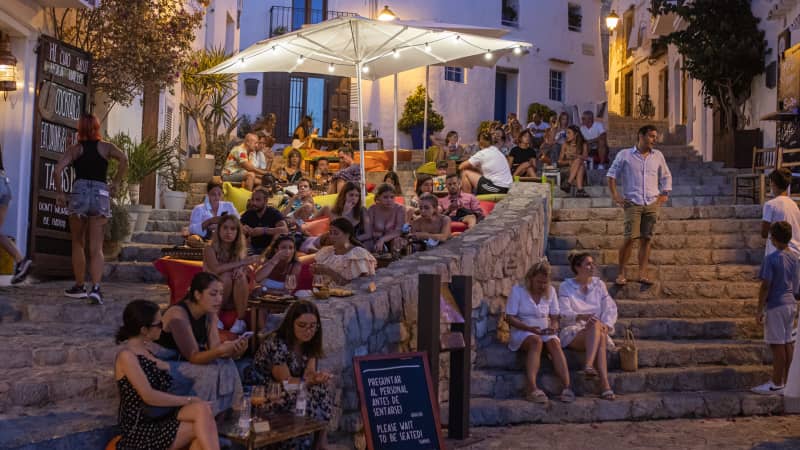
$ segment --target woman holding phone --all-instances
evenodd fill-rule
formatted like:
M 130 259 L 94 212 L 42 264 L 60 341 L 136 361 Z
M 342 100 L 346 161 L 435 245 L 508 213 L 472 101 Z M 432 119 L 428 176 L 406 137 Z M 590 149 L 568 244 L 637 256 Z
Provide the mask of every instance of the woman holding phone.
M 555 290 L 550 283 L 551 266 L 544 260 L 533 265 L 527 272 L 524 278 L 524 284 L 514 286 L 509 296 L 506 308 L 506 318 L 511 328 L 510 340 L 508 345 L 510 350 L 515 351 L 521 350 L 526 353 L 526 375 L 529 391 L 525 399 L 537 403 L 546 403 L 548 399 L 544 391 L 537 387 L 536 379 L 539 369 L 542 350 L 546 349 L 551 357 L 554 368 L 564 387 L 559 398 L 563 402 L 571 402 L 575 400 L 575 394 L 571 389 L 570 378 L 566 360 L 558 335 L 559 321 L 559 305 Z

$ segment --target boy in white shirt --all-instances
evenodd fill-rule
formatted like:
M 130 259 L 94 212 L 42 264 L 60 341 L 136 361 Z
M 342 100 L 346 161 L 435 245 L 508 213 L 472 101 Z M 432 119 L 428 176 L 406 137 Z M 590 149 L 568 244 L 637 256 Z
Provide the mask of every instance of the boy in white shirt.
M 602 123 L 594 120 L 594 113 L 588 110 L 583 112 L 581 119 L 581 124 L 580 131 L 589 147 L 589 155 L 595 157 L 599 169 L 603 170 L 608 162 L 608 154 L 607 133 Z
M 765 255 L 768 255 L 776 250 L 769 237 L 770 226 L 775 222 L 784 221 L 790 224 L 792 231 L 792 237 L 788 245 L 788 249 L 800 257 L 800 209 L 794 201 L 788 196 L 788 188 L 792 180 L 792 174 L 790 170 L 786 168 L 781 168 L 771 172 L 768 176 L 768 182 L 774 198 L 766 202 L 763 207 L 761 234 L 763 238 L 767 239 L 765 251 Z

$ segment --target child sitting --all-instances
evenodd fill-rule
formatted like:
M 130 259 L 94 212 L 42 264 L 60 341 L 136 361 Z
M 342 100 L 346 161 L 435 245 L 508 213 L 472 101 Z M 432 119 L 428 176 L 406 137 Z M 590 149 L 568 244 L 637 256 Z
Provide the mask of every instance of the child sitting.
M 433 192 L 436 194 L 440 193 L 443 194 L 446 192 L 446 177 L 448 170 L 448 161 L 438 161 L 436 167 L 437 175 L 433 177 Z
M 419 198 L 420 206 L 420 216 L 411 222 L 410 227 L 409 239 L 415 250 L 422 250 L 433 247 L 450 238 L 450 218 L 439 213 L 438 200 L 433 194 L 426 193 Z
M 759 276 L 762 281 L 760 289 L 756 321 L 759 326 L 763 324 L 765 341 L 769 345 L 773 355 L 773 370 L 772 379 L 766 383 L 751 389 L 754 393 L 768 395 L 778 395 L 782 394 L 793 355 L 793 339 L 792 335 L 794 319 L 797 314 L 796 297 L 800 284 L 798 280 L 798 271 L 800 264 L 796 255 L 787 248 L 792 238 L 792 226 L 783 220 L 772 224 L 769 229 L 770 239 L 776 250 L 765 257 Z

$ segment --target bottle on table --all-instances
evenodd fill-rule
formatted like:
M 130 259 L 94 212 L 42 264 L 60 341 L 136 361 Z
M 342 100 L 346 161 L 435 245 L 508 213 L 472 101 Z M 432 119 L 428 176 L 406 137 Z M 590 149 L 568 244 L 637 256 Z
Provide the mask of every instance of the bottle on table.
M 305 384 L 304 379 L 301 378 L 300 384 L 298 388 L 294 414 L 299 417 L 306 416 L 306 411 L 308 396 Z
M 249 395 L 246 394 L 242 396 L 242 401 L 239 409 L 238 426 L 239 430 L 242 435 L 246 435 L 249 433 L 251 424 L 251 399 Z

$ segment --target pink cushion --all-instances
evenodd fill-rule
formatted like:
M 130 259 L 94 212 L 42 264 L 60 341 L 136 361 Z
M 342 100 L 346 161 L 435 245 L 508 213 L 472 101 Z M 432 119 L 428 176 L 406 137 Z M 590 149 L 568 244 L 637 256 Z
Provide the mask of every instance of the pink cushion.
M 483 210 L 484 217 L 485 217 L 491 214 L 496 205 L 496 203 L 487 201 L 479 201 L 482 212 Z
M 452 233 L 466 231 L 467 227 L 464 223 L 455 221 L 451 221 L 450 228 Z

